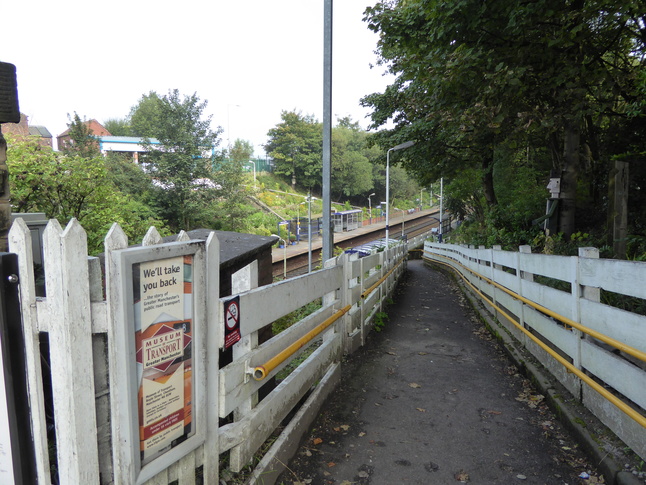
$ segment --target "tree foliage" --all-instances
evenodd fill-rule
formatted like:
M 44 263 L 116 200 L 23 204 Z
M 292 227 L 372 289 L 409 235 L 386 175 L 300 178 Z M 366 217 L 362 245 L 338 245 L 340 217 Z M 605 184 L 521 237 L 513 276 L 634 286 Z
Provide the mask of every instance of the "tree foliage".
M 129 118 L 112 118 L 105 120 L 102 124 L 111 135 L 116 136 L 134 136 L 132 128 L 130 124 Z
M 268 132 L 269 141 L 265 146 L 266 151 L 274 159 L 274 173 L 285 176 L 291 180 L 292 187 L 298 186 L 310 188 L 320 188 L 321 184 L 322 162 L 322 124 L 316 120 L 313 116 L 294 111 L 282 111 L 281 116 L 282 121 Z
M 141 239 L 150 225 L 155 225 L 161 232 L 165 233 L 164 225 L 146 205 L 119 191 L 111 181 L 102 157 L 87 158 L 77 155 L 66 155 L 41 146 L 35 139 L 20 140 L 9 137 L 9 163 L 11 174 L 12 207 L 14 212 L 44 212 L 47 218 L 55 218 L 65 226 L 71 218 L 76 218 L 81 222 L 88 235 L 88 245 L 91 253 L 96 253 L 102 250 L 103 239 L 114 222 L 119 223 L 131 240 L 137 241 Z
M 137 106 L 132 109 L 131 124 L 137 134 L 144 137 L 143 143 L 147 150 L 144 162 L 159 188 L 156 195 L 158 203 L 164 217 L 174 229 L 192 229 L 200 218 L 200 210 L 218 197 L 217 183 L 211 178 L 216 151 L 220 141 L 218 137 L 222 129 L 211 130 L 211 116 L 203 117 L 207 102 L 201 100 L 196 94 L 181 96 L 178 90 L 171 90 L 168 94 L 161 97 L 154 92 L 144 95 Z
M 483 2 L 476 0 L 441 2 L 437 0 L 381 1 L 366 10 L 365 19 L 372 30 L 379 33 L 380 62 L 397 78 L 384 92 L 365 96 L 361 103 L 373 109 L 372 128 L 379 128 L 392 119 L 395 128 L 382 130 L 373 139 L 384 149 L 410 139 L 417 140 L 415 147 L 407 150 L 405 164 L 425 183 L 443 177 L 458 178 L 463 171 L 481 180 L 479 193 L 488 207 L 495 208 L 505 187 L 496 183 L 495 175 L 527 166 L 511 163 L 519 157 L 514 152 L 529 154 L 534 176 L 540 170 L 545 186 L 553 169 L 561 176 L 561 230 L 569 235 L 575 228 L 574 210 L 577 199 L 598 206 L 603 201 L 605 181 L 614 149 L 604 143 L 604 132 L 611 124 L 625 125 L 631 109 L 639 105 L 638 82 L 644 70 L 645 16 L 639 2 L 602 0 L 563 2 L 559 0 L 539 0 L 532 2 Z M 475 209 L 482 204 L 472 200 L 473 213 L 486 213 Z M 582 189 L 588 198 L 580 199 Z
M 73 116 L 68 114 L 68 119 L 69 141 L 59 148 L 66 154 L 78 156 L 86 158 L 96 157 L 100 155 L 100 151 L 98 141 L 96 137 L 91 131 L 86 119 L 81 120 L 80 116 L 75 111 Z
M 337 120 L 337 125 L 332 129 L 331 180 L 331 194 L 334 199 L 341 202 L 353 200 L 363 204 L 371 191 L 376 190 L 385 198 L 385 171 L 374 168 L 385 166 L 385 153 L 377 147 L 369 145 L 367 133 L 357 123 L 346 117 Z M 311 116 L 306 116 L 294 111 L 290 112 L 283 111 L 281 115 L 282 122 L 268 132 L 269 142 L 264 146 L 274 162 L 274 173 L 281 175 L 294 186 L 298 186 L 316 192 L 321 190 L 322 166 L 322 124 Z M 392 188 L 393 192 L 403 198 L 420 189 L 404 172 L 401 179 L 402 184 L 395 184 L 397 188 Z

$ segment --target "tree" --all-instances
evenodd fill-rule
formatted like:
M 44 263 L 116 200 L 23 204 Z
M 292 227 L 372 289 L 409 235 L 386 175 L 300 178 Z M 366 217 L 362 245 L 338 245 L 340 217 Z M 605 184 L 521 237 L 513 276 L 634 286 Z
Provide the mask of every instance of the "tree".
M 618 105 L 635 99 L 635 75 L 644 65 L 644 14 L 637 1 L 622 2 L 607 0 L 562 2 L 558 0 L 538 0 L 534 2 L 482 2 L 475 0 L 457 0 L 449 3 L 432 0 L 382 1 L 365 11 L 369 27 L 380 34 L 381 63 L 397 76 L 395 82 L 383 92 L 365 96 L 363 104 L 374 109 L 372 116 L 373 127 L 381 127 L 391 118 L 396 128 L 380 132 L 374 139 L 385 149 L 408 139 L 415 139 L 419 144 L 405 153 L 410 168 L 423 180 L 430 181 L 465 170 L 479 169 L 484 196 L 490 208 L 497 204 L 494 175 L 498 156 L 514 156 L 497 148 L 504 144 L 521 150 L 548 146 L 554 167 L 562 175 L 561 230 L 566 234 L 573 232 L 576 197 L 579 186 L 580 159 L 586 150 L 592 155 L 587 161 L 600 156 L 599 137 L 604 120 Z
M 65 226 L 72 217 L 78 219 L 86 230 L 88 237 L 88 246 L 91 253 L 102 252 L 104 238 L 113 223 L 118 222 L 130 238 L 137 241 L 142 238 L 150 225 L 155 225 L 163 235 L 167 232 L 163 224 L 147 206 L 120 192 L 111 182 L 102 157 L 86 158 L 76 155 L 65 155 L 40 146 L 37 141 L 31 139 L 19 140 L 9 137 L 9 148 L 11 155 L 9 162 L 13 176 L 11 182 L 13 212 L 26 212 L 35 211 L 44 212 L 48 218 L 56 218 Z
M 222 129 L 211 130 L 211 116 L 203 117 L 207 102 L 201 100 L 196 94 L 181 96 L 178 90 L 173 90 L 161 97 L 153 92 L 143 96 L 138 105 L 133 108 L 131 118 L 132 126 L 140 136 L 144 137 L 143 143 L 147 150 L 144 161 L 159 188 L 156 195 L 157 201 L 164 217 L 175 230 L 192 228 L 199 217 L 199 210 L 218 198 L 217 184 L 211 179 L 214 160 Z
M 88 123 L 86 119 L 81 120 L 78 114 L 75 111 L 73 117 L 68 114 L 69 123 L 67 124 L 69 132 L 70 142 L 65 144 L 62 148 L 63 153 L 70 155 L 74 155 L 86 158 L 92 158 L 100 155 L 100 151 L 98 141 L 96 137 L 91 131 Z
M 269 140 L 265 147 L 266 152 L 274 159 L 274 173 L 285 176 L 295 188 L 297 182 L 300 186 L 312 189 L 321 187 L 322 161 L 322 125 L 312 115 L 305 115 L 295 111 L 281 111 L 281 122 L 275 127 L 270 129 L 268 133 Z
M 111 118 L 103 121 L 103 126 L 114 136 L 134 136 L 134 134 L 128 118 Z
M 351 123 L 347 117 L 341 120 L 332 131 L 332 167 L 331 186 L 332 192 L 338 198 L 346 198 L 368 193 L 373 188 L 372 165 L 364 153 L 366 146 L 366 135 L 357 124 Z
M 162 116 L 162 100 L 156 92 L 151 91 L 147 94 L 143 95 L 136 105 L 131 108 L 129 119 L 131 132 L 135 136 L 153 138 L 159 133 L 165 130 Z

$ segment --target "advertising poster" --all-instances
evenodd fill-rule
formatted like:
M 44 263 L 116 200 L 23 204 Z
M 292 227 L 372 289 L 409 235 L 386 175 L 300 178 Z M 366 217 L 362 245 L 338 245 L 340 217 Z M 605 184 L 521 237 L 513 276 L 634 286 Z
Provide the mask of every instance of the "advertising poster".
M 193 344 L 193 316 L 192 255 L 189 255 L 133 264 L 133 293 L 135 328 L 135 341 L 138 387 L 138 414 L 141 460 L 143 465 L 182 442 L 195 433 L 192 423 L 192 413 L 194 394 L 192 350 Z

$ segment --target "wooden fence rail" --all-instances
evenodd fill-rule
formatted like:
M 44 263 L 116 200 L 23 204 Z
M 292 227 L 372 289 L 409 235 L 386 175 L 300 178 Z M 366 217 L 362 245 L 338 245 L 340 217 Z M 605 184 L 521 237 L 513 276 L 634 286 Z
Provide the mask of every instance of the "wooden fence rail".
M 194 350 L 197 385 L 204 387 L 195 406 L 199 440 L 180 456 L 170 450 L 166 466 L 141 465 L 127 420 L 131 397 L 126 386 L 129 354 L 122 354 L 123 324 L 123 279 L 120 252 L 128 248 L 128 239 L 118 225 L 114 225 L 105 240 L 105 268 L 101 268 L 98 258 L 88 257 L 85 230 L 73 219 L 64 230 L 54 219 L 47 225 L 43 242 L 46 297 L 36 296 L 30 231 L 22 219 L 17 219 L 9 233 L 10 251 L 18 255 L 21 304 L 26 350 L 32 433 L 35 446 L 38 484 L 51 484 L 54 475 L 60 484 L 141 484 L 219 484 L 221 455 L 228 453 L 228 466 L 233 473 L 250 464 L 258 451 L 290 413 L 295 414 L 251 473 L 249 483 L 273 484 L 325 398 L 339 381 L 341 355 L 363 345 L 376 313 L 380 311 L 406 267 L 407 246 L 404 242 L 364 258 L 348 254 L 326 261 L 322 270 L 257 289 L 257 262 L 242 270 L 233 283 L 240 306 L 240 341 L 233 346 L 232 360 L 225 365 L 219 358 L 224 344 L 224 299 L 219 299 L 219 242 L 213 233 L 200 247 L 198 260 L 204 265 L 193 282 L 195 306 L 205 337 Z M 271 371 L 267 380 L 272 381 L 279 373 L 288 374 L 270 389 L 252 377 L 253 370 L 346 305 L 350 309 L 318 337 Z M 259 345 L 258 332 L 278 319 L 315 301 L 320 301 L 320 308 L 284 331 Z M 155 228 L 150 229 L 142 246 L 165 248 Z M 187 235 L 181 234 L 178 240 L 187 243 Z M 421 244 L 421 237 L 407 244 Z

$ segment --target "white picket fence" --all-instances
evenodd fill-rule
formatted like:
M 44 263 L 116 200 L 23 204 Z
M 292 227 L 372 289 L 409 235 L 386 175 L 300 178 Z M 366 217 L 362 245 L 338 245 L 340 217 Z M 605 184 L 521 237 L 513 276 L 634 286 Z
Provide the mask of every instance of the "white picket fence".
M 599 259 L 598 249 L 583 248 L 576 257 L 532 254 L 529 246 L 522 246 L 518 252 L 503 251 L 498 248 L 477 248 L 427 242 L 424 246 L 424 260 L 449 265 L 462 274 L 505 330 L 523 344 L 563 385 L 642 458 L 646 458 L 646 317 L 601 303 L 601 292 L 605 291 L 639 299 L 646 299 L 646 262 Z M 519 324 L 512 324 L 505 314 Z
M 220 369 L 219 354 L 224 342 L 223 300 L 219 299 L 219 242 L 213 233 L 204 244 L 204 272 L 192 285 L 201 287 L 195 303 L 204 314 L 205 341 L 193 352 L 205 386 L 202 401 L 196 404 L 200 443 L 176 462 L 170 452 L 166 465 L 154 473 L 137 463 L 124 422 L 128 405 L 123 390 L 125 360 L 132 357 L 118 353 L 119 309 L 123 288 L 117 284 L 119 269 L 112 254 L 128 247 L 127 237 L 116 223 L 106 237 L 104 274 L 97 258 L 88 258 L 85 232 L 77 221 L 71 221 L 64 231 L 55 219 L 49 222 L 43 237 L 46 298 L 36 297 L 30 230 L 20 218 L 10 229 L 10 251 L 19 255 L 20 292 L 28 367 L 28 383 L 38 483 L 51 485 L 53 468 L 61 484 L 145 484 L 165 485 L 175 481 L 179 484 L 220 484 L 220 458 L 228 452 L 228 468 L 234 473 L 249 465 L 254 469 L 248 483 L 272 484 L 283 469 L 323 401 L 339 380 L 341 355 L 364 344 L 375 314 L 380 311 L 406 268 L 407 247 L 422 244 L 423 236 L 363 258 L 346 254 L 326 262 L 322 270 L 257 289 L 257 261 L 234 275 L 233 289 L 239 293 L 241 341 L 233 346 L 233 361 Z M 258 331 L 281 317 L 320 298 L 323 303 L 319 309 L 285 331 L 258 346 Z M 53 443 L 48 434 L 40 336 L 48 335 L 55 430 L 55 468 L 50 459 Z M 322 323 L 332 322 L 321 334 L 271 370 L 262 382 L 252 378 L 256 369 Z M 257 391 L 310 346 L 311 354 L 259 402 Z M 259 462 L 254 457 L 288 414 L 296 412 Z M 151 227 L 142 245 L 162 248 L 158 232 Z M 178 240 L 187 241 L 187 235 L 181 234 Z

